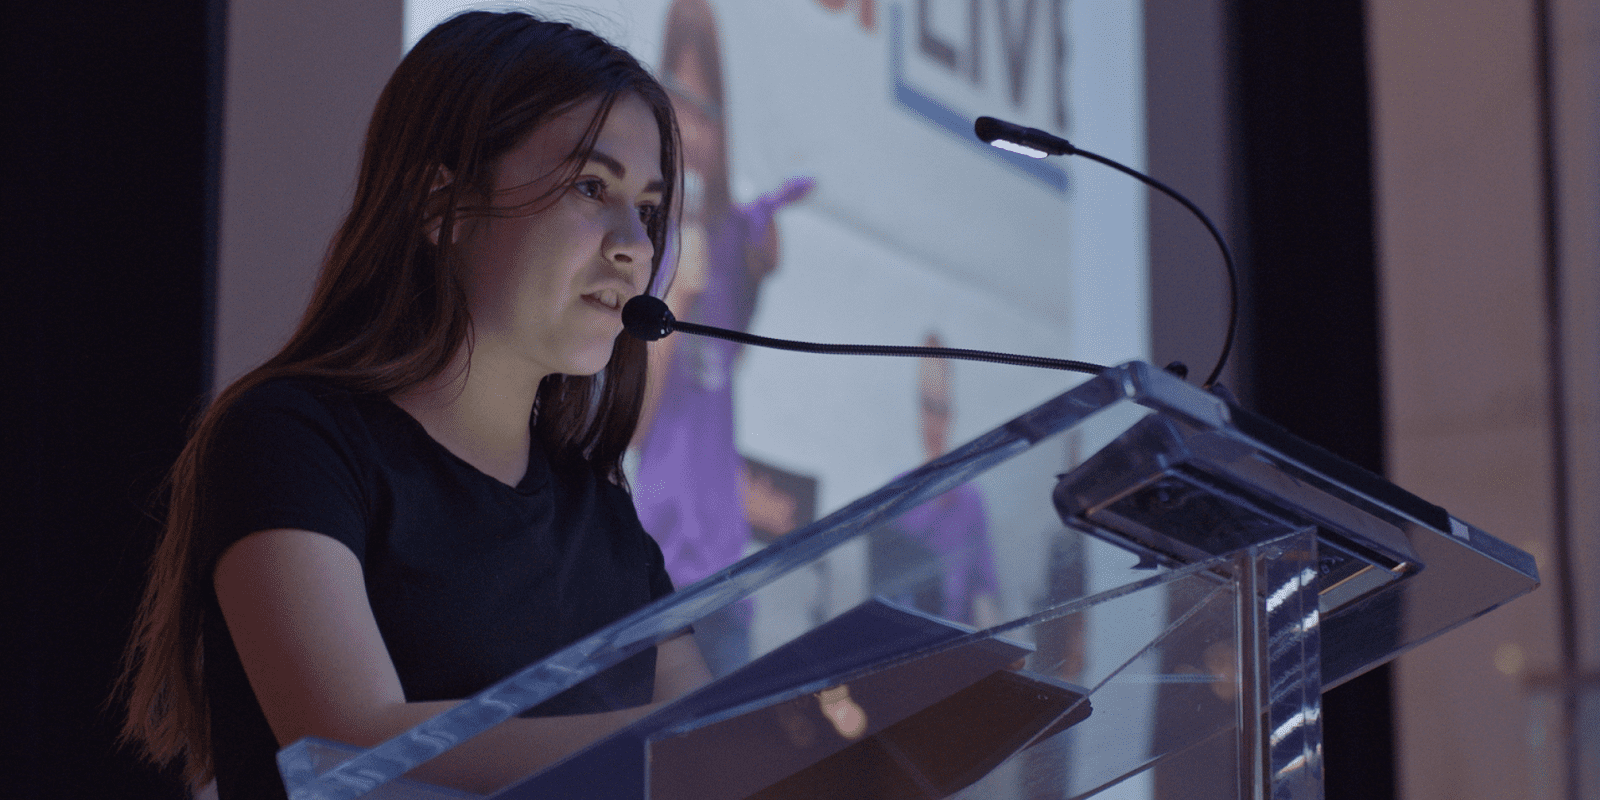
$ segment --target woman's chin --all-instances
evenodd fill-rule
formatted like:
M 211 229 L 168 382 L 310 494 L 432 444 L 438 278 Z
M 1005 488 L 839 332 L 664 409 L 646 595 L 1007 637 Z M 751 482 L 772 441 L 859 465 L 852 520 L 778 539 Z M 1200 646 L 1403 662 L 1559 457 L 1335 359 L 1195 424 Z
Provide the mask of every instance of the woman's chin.
M 587 377 L 596 375 L 603 371 L 610 361 L 615 340 L 602 350 L 598 348 L 593 352 L 578 354 L 572 358 L 563 370 L 563 374 L 579 377 Z

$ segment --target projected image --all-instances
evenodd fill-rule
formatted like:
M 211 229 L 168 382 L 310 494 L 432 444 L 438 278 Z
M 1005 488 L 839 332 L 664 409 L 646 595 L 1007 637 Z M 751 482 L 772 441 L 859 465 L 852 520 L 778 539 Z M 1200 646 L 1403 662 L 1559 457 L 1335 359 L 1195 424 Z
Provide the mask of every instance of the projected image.
M 721 52 L 714 13 L 707 0 L 677 0 L 668 9 L 662 56 L 662 76 L 672 95 L 682 134 L 684 165 L 684 206 L 675 246 L 663 268 L 664 286 L 654 288 L 683 319 L 735 330 L 747 330 L 760 296 L 762 282 L 779 266 L 780 254 L 776 214 L 784 206 L 804 198 L 814 182 L 798 177 L 744 205 L 731 199 Z M 721 339 L 674 336 L 652 343 L 649 398 L 636 442 L 639 450 L 635 483 L 644 488 L 636 502 L 642 523 L 660 543 L 675 585 L 687 586 L 741 559 L 752 536 L 741 495 L 742 464 L 735 448 L 733 385 L 741 346 Z M 697 625 L 697 638 L 714 672 L 748 661 L 748 610 L 738 606 Z
M 990 627 L 1000 621 L 998 602 L 999 588 L 989 536 L 984 498 L 978 486 L 965 483 L 904 514 L 871 539 L 870 558 L 875 591 L 900 603 L 980 628 Z M 952 400 L 951 362 L 921 358 L 917 369 L 918 422 L 926 461 L 945 454 L 950 444 L 948 434 L 955 409 Z M 936 334 L 929 334 L 921 344 L 928 347 L 945 346 Z
M 986 146 L 971 134 L 971 120 L 987 114 L 1050 130 L 1134 167 L 1143 163 L 1139 5 L 985 0 L 562 0 L 518 5 L 597 30 L 646 60 L 670 91 L 683 136 L 684 204 L 661 275 L 653 289 L 679 319 L 775 337 L 820 342 L 915 345 L 935 330 L 942 345 L 1115 363 L 1146 355 L 1144 189 L 1109 170 L 1064 160 L 1032 161 Z M 760 480 L 779 473 L 809 480 L 808 512 L 796 524 L 822 517 L 1074 385 L 1082 376 L 966 362 L 937 368 L 909 359 L 831 357 L 773 351 L 678 333 L 652 344 L 652 378 L 642 425 L 632 445 L 629 478 L 641 520 L 661 545 L 676 586 L 687 587 L 767 545 L 785 524 L 783 498 Z M 906 590 L 930 613 L 973 624 L 1004 617 L 1041 594 L 1051 579 L 1038 557 L 1058 523 L 1030 478 L 1066 469 L 1072 454 L 1055 446 L 906 518 L 900 556 L 869 552 L 865 541 L 838 550 L 804 585 L 732 608 L 695 629 L 714 667 L 746 660 L 869 597 L 885 565 L 919 558 L 958 570 L 935 587 Z M 487 3 L 409 0 L 406 29 L 412 39 L 452 13 Z M 928 433 L 941 408 L 940 444 L 930 450 Z M 930 374 L 958 374 L 939 393 Z
M 817 481 L 814 477 L 793 473 L 753 459 L 745 458 L 742 478 L 745 510 L 750 523 L 752 537 L 757 544 L 768 544 L 806 524 L 815 520 Z
M 1063 160 L 1036 162 L 986 146 L 970 134 L 971 119 L 987 114 L 1046 128 L 1132 165 L 1143 163 L 1137 4 L 1003 3 L 993 0 L 776 0 L 759 4 L 710 0 L 571 0 L 528 4 L 531 10 L 591 26 L 648 60 L 670 90 L 683 135 L 685 203 L 656 292 L 680 319 L 786 339 L 913 345 L 935 330 L 944 345 L 1113 363 L 1143 356 L 1146 343 L 1144 194 L 1134 182 Z M 759 548 L 740 486 L 746 459 L 815 480 L 815 517 L 821 517 L 924 462 L 922 367 L 916 360 L 830 357 L 778 352 L 676 333 L 652 345 L 652 381 L 643 423 L 634 442 L 630 478 L 641 519 L 662 546 L 675 584 L 683 588 Z M 1025 603 L 1048 581 L 1035 558 L 1055 520 L 997 475 L 959 503 L 979 534 L 960 547 L 972 566 L 948 600 L 951 617 L 971 622 Z M 964 362 L 948 393 L 943 449 L 952 448 L 1074 385 L 1077 375 Z M 872 556 L 860 547 L 831 556 L 826 594 L 815 599 L 831 614 L 852 607 L 872 591 Z M 713 662 L 750 657 L 749 626 L 764 610 L 747 607 L 699 629 Z M 411 37 L 472 3 L 411 0 L 406 28 Z M 1035 455 L 1041 474 L 1061 471 L 1069 453 Z

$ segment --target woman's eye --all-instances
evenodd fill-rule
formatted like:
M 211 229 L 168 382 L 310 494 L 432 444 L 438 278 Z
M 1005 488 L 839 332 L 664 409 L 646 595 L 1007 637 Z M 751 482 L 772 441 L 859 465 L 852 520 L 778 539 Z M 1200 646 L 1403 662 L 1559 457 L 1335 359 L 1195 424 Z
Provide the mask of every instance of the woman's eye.
M 583 196 L 589 198 L 597 198 L 603 195 L 604 191 L 604 183 L 600 180 L 596 178 L 586 178 L 578 180 L 574 184 L 574 189 Z
M 641 205 L 638 210 L 639 216 L 642 222 L 647 226 L 653 225 L 659 214 L 659 207 L 651 204 Z

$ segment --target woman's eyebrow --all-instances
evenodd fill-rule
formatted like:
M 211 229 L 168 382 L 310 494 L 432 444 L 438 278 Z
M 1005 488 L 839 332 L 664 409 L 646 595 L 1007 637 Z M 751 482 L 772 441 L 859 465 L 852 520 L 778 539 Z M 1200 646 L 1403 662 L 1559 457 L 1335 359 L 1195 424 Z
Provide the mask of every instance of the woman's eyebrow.
M 618 179 L 625 179 L 627 172 L 626 167 L 617 159 L 603 152 L 596 150 L 588 153 L 588 160 L 596 161 L 614 173 Z M 658 179 L 652 181 L 644 187 L 644 192 L 664 192 L 664 180 Z

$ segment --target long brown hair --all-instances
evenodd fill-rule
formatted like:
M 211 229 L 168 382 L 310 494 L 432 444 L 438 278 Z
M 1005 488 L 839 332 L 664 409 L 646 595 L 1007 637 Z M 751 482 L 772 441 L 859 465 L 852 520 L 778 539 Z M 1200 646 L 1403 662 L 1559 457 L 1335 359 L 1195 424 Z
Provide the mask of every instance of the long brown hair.
M 596 98 L 600 107 L 566 168 L 575 172 L 587 156 L 615 100 L 630 92 L 647 102 L 659 127 L 665 210 L 646 224 L 655 249 L 651 277 L 659 268 L 678 179 L 678 134 L 665 90 L 631 55 L 588 31 L 518 13 L 471 12 L 450 19 L 425 36 L 402 61 L 381 94 L 366 136 L 354 203 L 331 245 L 306 313 L 283 350 L 222 392 L 198 421 L 170 476 L 165 531 L 155 555 L 119 686 L 130 707 L 123 734 L 159 764 L 184 759 L 186 779 L 197 786 L 213 775 L 209 710 L 203 679 L 202 610 L 208 578 L 196 563 L 197 488 L 219 420 L 243 393 L 273 378 L 314 377 L 354 391 L 391 394 L 436 377 L 471 340 L 471 322 L 451 241 L 460 217 L 507 211 L 471 205 L 489 196 L 495 162 L 540 123 Z M 620 463 L 638 420 L 643 396 L 646 350 L 643 342 L 621 336 L 599 376 L 550 375 L 539 387 L 534 433 L 555 458 L 582 458 L 608 479 L 625 485 Z

